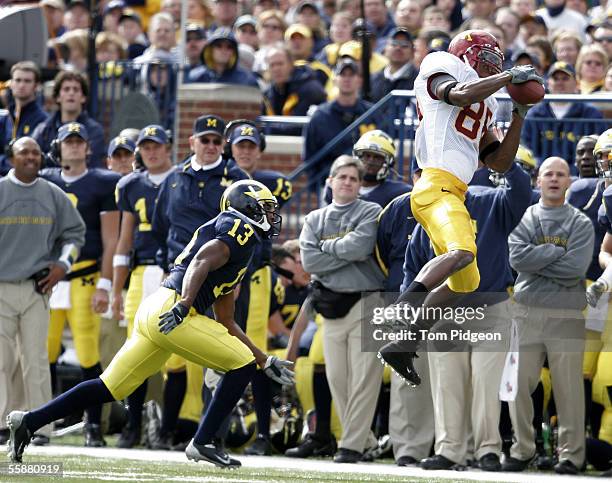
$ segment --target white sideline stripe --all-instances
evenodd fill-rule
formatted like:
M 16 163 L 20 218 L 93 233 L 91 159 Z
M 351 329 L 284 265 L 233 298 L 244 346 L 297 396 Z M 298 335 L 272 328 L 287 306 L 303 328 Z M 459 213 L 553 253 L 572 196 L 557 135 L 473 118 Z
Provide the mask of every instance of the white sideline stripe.
M 328 473 L 359 473 L 371 475 L 382 475 L 427 478 L 431 480 L 438 478 L 457 479 L 476 481 L 489 481 L 527 483 L 537 482 L 584 481 L 596 482 L 593 477 L 583 476 L 564 476 L 552 474 L 484 472 L 473 470 L 460 472 L 456 471 L 429 471 L 413 467 L 399 467 L 389 464 L 370 463 L 350 464 L 338 464 L 328 460 L 298 459 L 282 457 L 248 456 L 234 454 L 241 462 L 244 468 L 257 468 L 284 469 Z M 103 458 L 126 459 L 144 461 L 174 462 L 184 464 L 199 464 L 188 461 L 184 453 L 171 451 L 158 451 L 143 449 L 95 448 L 68 446 L 55 446 L 39 447 L 29 446 L 24 454 L 26 462 L 29 455 L 55 455 L 76 456 L 80 455 Z M 63 469 L 69 472 L 69 467 Z

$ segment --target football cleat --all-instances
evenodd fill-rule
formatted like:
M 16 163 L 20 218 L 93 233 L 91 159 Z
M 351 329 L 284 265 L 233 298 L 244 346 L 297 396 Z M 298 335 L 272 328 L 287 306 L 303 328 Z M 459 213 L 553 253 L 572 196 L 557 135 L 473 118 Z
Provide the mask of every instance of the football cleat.
M 106 447 L 106 442 L 103 437 L 102 432 L 101 426 L 99 424 L 87 423 L 85 424 L 84 433 L 85 439 L 84 446 L 89 447 Z
M 421 384 L 421 378 L 416 370 L 414 366 L 414 359 L 419 357 L 414 351 L 400 352 L 397 351 L 397 347 L 392 343 L 383 346 L 377 355 L 383 364 L 387 364 L 396 374 L 410 386 L 415 387 Z
M 26 447 L 30 442 L 32 435 L 26 426 L 24 419 L 27 413 L 22 411 L 13 411 L 6 417 L 7 424 L 10 434 L 8 444 L 8 455 L 11 461 L 21 463 L 23 453 Z
M 192 461 L 206 461 L 211 463 L 218 467 L 225 468 L 237 468 L 241 466 L 240 461 L 229 456 L 220 446 L 210 443 L 203 445 L 196 444 L 192 439 L 187 447 L 185 451 L 187 458 Z
M 118 448 L 132 448 L 136 446 L 140 445 L 141 435 L 141 427 L 133 428 L 128 425 L 123 430 L 118 440 L 117 445 Z

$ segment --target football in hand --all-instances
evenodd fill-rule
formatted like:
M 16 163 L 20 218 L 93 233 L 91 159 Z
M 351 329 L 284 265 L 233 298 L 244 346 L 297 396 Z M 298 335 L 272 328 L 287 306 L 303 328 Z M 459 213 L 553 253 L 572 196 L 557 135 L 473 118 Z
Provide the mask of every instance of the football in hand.
M 524 105 L 533 105 L 538 103 L 544 98 L 545 92 L 543 85 L 535 80 L 530 80 L 526 82 L 518 84 L 508 84 L 507 89 L 508 93 L 513 100 L 519 104 Z

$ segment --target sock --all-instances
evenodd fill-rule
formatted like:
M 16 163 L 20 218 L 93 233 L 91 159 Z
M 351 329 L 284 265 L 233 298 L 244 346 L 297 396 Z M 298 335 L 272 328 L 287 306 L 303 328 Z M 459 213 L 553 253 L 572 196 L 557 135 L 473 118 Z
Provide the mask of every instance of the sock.
M 91 424 L 95 424 L 100 425 L 101 417 L 102 405 L 94 405 L 86 408 L 87 418 L 87 422 Z M 81 366 L 83 380 L 85 381 L 97 378 L 101 375 L 103 371 L 100 362 L 89 368 L 85 368 Z
M 244 392 L 246 387 L 253 377 L 256 371 L 256 364 L 252 363 L 238 369 L 232 370 L 226 373 L 221 380 L 214 395 L 213 399 L 200 423 L 194 439 L 195 444 L 204 445 L 209 443 L 217 432 L 224 419 L 230 414 Z
M 166 383 L 164 388 L 163 399 L 162 423 L 160 431 L 160 435 L 166 435 L 174 431 L 185 395 L 187 383 L 187 375 L 185 370 L 180 372 L 168 372 Z
M 90 380 L 84 381 L 36 410 L 28 412 L 25 419 L 28 430 L 33 434 L 39 429 L 47 424 L 64 417 L 75 412 L 83 410 L 89 404 L 94 403 L 101 404 L 114 401 L 114 398 L 101 379 L 98 378 Z
M 262 370 L 257 370 L 252 381 L 252 386 L 256 413 L 258 433 L 263 435 L 269 438 L 272 398 L 271 391 L 271 380 L 266 376 Z
M 49 364 L 50 372 L 50 377 L 51 381 L 52 393 L 54 395 L 56 394 L 57 386 L 57 363 L 51 363 Z
M 196 433 L 198 427 L 198 423 L 194 421 L 185 419 L 179 418 L 177 422 L 176 429 L 176 440 L 179 442 L 190 441 Z
M 331 436 L 331 412 L 332 398 L 325 371 L 317 372 L 316 369 L 313 375 L 313 392 L 316 415 L 316 425 L 315 434 L 321 439 L 328 440 Z
M 148 385 L 146 379 L 134 392 L 127 397 L 127 405 L 129 421 L 129 426 L 133 429 L 141 428 L 143 406 L 145 399 Z

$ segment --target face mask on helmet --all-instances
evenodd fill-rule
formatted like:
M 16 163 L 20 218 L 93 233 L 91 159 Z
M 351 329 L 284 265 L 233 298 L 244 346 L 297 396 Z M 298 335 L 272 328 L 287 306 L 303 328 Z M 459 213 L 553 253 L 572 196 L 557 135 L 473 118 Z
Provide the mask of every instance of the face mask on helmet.
M 386 179 L 394 163 L 395 154 L 395 147 L 393 143 L 393 139 L 383 131 L 379 130 L 374 130 L 366 133 L 362 136 L 353 147 L 353 155 L 361 160 L 366 166 L 366 172 L 364 176 L 364 181 L 382 181 Z M 363 158 L 366 153 L 377 155 L 383 158 L 383 162 L 381 166 L 375 174 L 368 172 L 367 167 L 368 162 Z
M 612 179 L 612 150 L 606 150 L 599 152 L 596 156 L 596 169 L 598 177 L 606 179 Z
M 362 150 L 355 153 L 358 158 L 362 161 L 365 167 L 365 171 L 363 179 L 366 181 L 374 182 L 377 181 L 382 181 L 386 179 L 390 171 L 390 166 L 387 157 L 377 151 Z M 371 173 L 368 167 L 371 163 L 379 163 L 378 159 L 375 160 L 373 159 L 369 161 L 365 159 L 367 153 L 382 158 L 382 163 L 379 169 L 375 173 Z
M 503 58 L 498 52 L 496 52 L 492 47 L 490 51 L 487 47 L 479 47 L 475 55 L 475 59 L 470 63 L 475 70 L 477 70 L 480 63 L 482 63 L 489 66 L 496 74 L 502 72 Z

